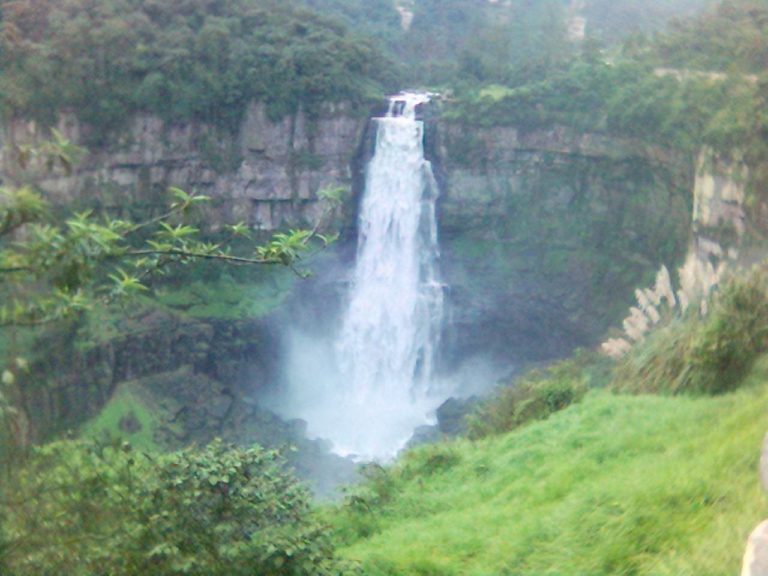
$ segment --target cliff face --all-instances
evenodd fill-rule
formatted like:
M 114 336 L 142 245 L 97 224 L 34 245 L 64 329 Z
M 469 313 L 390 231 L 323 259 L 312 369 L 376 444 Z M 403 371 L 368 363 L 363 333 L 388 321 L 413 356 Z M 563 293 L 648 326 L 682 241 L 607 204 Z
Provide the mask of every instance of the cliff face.
M 154 308 L 146 307 L 120 319 L 116 314 L 97 316 L 90 323 L 111 324 L 112 334 L 100 339 L 86 336 L 87 326 L 72 325 L 47 331 L 36 338 L 31 354 L 30 373 L 19 373 L 22 384 L 20 401 L 27 415 L 29 428 L 25 433 L 32 441 L 45 439 L 56 433 L 75 428 L 94 415 L 107 403 L 117 387 L 124 383 L 139 385 L 159 391 L 154 383 L 159 378 L 175 382 L 186 390 L 186 396 L 197 395 L 193 402 L 183 402 L 182 395 L 157 394 L 174 398 L 180 404 L 171 415 L 179 425 L 188 413 L 207 415 L 217 399 L 223 397 L 231 404 L 238 399 L 240 390 L 256 390 L 270 383 L 278 345 L 268 321 L 224 321 L 217 319 L 202 320 L 186 318 Z M 210 429 L 215 418 L 198 417 Z M 223 419 L 228 414 L 225 410 L 218 418 Z
M 302 114 L 274 122 L 269 119 L 262 104 L 254 104 L 249 107 L 238 133 L 234 134 L 203 124 L 170 125 L 153 116 L 141 116 L 132 120 L 125 131 L 105 149 L 92 149 L 71 177 L 59 175 L 39 179 L 39 185 L 54 197 L 66 201 L 98 198 L 107 208 L 117 209 L 161 207 L 168 197 L 164 194 L 169 185 L 208 195 L 214 200 L 206 209 L 205 219 L 214 228 L 223 223 L 244 222 L 258 230 L 271 231 L 290 226 L 313 225 L 326 208 L 317 196 L 318 191 L 331 186 L 350 186 L 352 160 L 361 139 L 366 120 L 351 116 L 342 108 L 329 107 L 323 118 L 311 120 Z M 6 131 L 6 137 L 17 142 L 29 142 L 38 137 L 36 126 L 31 122 L 15 121 Z M 78 144 L 87 138 L 87 129 L 65 114 L 60 121 L 59 130 L 69 139 Z
M 632 300 L 635 286 L 652 277 L 661 262 L 680 262 L 684 256 L 691 226 L 691 194 L 694 178 L 692 161 L 637 142 L 588 134 L 578 134 L 562 129 L 523 133 L 508 127 L 472 131 L 463 126 L 447 124 L 438 127 L 438 156 L 442 161 L 443 194 L 440 217 L 444 272 L 452 306 L 450 337 L 451 352 L 463 356 L 489 351 L 500 357 L 522 360 L 546 359 L 565 354 L 575 346 L 594 345 L 610 326 L 617 323 Z
M 618 359 L 629 351 L 634 343 L 644 339 L 649 330 L 675 310 L 685 311 L 690 307 L 698 308 L 701 314 L 707 314 L 708 297 L 721 283 L 732 269 L 763 259 L 765 250 L 758 244 L 755 254 L 743 253 L 748 225 L 759 231 L 759 222 L 750 221 L 747 208 L 747 192 L 750 179 L 750 169 L 736 150 L 727 159 L 709 149 L 703 149 L 697 158 L 695 180 L 692 191 L 693 203 L 690 238 L 684 263 L 672 277 L 665 262 L 662 266 L 653 285 L 640 287 L 635 292 L 636 305 L 629 309 L 629 314 L 622 322 L 623 334 L 605 341 L 602 346 L 603 353 Z M 757 199 L 757 213 L 761 203 Z

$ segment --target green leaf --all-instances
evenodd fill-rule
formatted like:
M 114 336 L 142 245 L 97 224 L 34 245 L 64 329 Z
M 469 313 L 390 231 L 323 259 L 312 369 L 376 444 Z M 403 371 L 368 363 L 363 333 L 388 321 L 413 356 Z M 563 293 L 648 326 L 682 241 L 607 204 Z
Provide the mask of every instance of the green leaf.
M 2 373 L 1 378 L 0 376 L 0 381 L 3 385 L 8 386 L 12 386 L 15 382 L 15 377 L 13 373 L 9 370 L 5 369 Z

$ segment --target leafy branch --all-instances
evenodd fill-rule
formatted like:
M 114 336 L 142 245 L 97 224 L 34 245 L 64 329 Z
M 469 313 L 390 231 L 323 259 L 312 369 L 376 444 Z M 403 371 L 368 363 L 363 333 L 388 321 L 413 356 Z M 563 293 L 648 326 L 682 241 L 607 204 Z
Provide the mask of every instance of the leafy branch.
M 155 276 L 164 274 L 168 267 L 200 260 L 213 260 L 232 265 L 280 265 L 289 267 L 302 277 L 308 274 L 296 266 L 314 250 L 327 247 L 337 237 L 320 234 L 323 217 L 313 230 L 294 230 L 275 234 L 266 244 L 253 246 L 240 253 L 233 253 L 230 241 L 238 238 L 251 240 L 250 230 L 243 222 L 226 227 L 227 238 L 221 243 L 210 243 L 201 238 L 201 231 L 189 221 L 195 209 L 208 201 L 207 197 L 188 193 L 172 187 L 168 210 L 159 216 L 138 223 L 98 216 L 91 211 L 77 212 L 60 224 L 52 220 L 50 206 L 42 197 L 27 186 L 17 189 L 0 189 L 0 290 L 6 293 L 5 303 L 0 304 L 0 325 L 34 325 L 55 321 L 88 309 L 95 302 L 107 303 L 148 290 L 147 281 Z M 332 211 L 335 205 L 333 198 L 324 198 Z

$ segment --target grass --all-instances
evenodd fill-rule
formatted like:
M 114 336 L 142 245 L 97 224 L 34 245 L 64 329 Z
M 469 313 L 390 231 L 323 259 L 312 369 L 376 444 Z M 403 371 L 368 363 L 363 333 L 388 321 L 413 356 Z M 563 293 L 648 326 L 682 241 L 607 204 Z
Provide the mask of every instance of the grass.
M 123 383 L 116 389 L 109 401 L 99 414 L 84 424 L 81 429 L 81 437 L 99 439 L 106 437 L 111 439 L 118 438 L 130 443 L 136 449 L 146 451 L 155 451 L 159 449 L 154 437 L 154 431 L 158 423 L 158 417 L 150 407 L 146 392 L 142 392 L 139 387 L 130 383 Z M 123 429 L 120 422 L 129 419 L 135 423 L 136 432 L 131 432 Z
M 361 489 L 342 508 L 329 512 L 346 557 L 362 562 L 365 576 L 504 576 L 599 576 L 603 575 L 714 576 L 737 573 L 747 534 L 768 514 L 768 503 L 759 486 L 757 469 L 761 440 L 768 427 L 768 357 L 760 358 L 740 391 L 717 397 L 621 396 L 602 391 L 590 393 L 582 403 L 512 433 L 475 442 L 463 441 L 415 450 Z

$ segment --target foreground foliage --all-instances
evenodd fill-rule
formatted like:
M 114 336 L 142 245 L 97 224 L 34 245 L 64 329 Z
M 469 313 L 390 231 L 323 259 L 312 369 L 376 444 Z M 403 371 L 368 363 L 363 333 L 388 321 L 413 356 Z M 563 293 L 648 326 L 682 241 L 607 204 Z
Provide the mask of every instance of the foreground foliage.
M 373 470 L 371 480 L 349 496 L 345 506 L 329 513 L 345 546 L 342 555 L 362 561 L 366 576 L 474 576 L 503 575 L 614 576 L 620 574 L 642 576 L 717 576 L 737 572 L 747 533 L 768 513 L 768 506 L 757 481 L 757 464 L 768 404 L 768 360 L 761 360 L 741 391 L 716 398 L 614 396 L 603 392 L 591 392 L 583 402 L 542 421 L 501 436 L 428 447 L 408 453 L 394 468 Z
M 241 575 L 319 576 L 342 573 L 342 566 L 335 559 L 327 530 L 312 517 L 308 491 L 283 469 L 278 454 L 257 449 L 239 450 L 216 443 L 204 449 L 151 457 L 134 451 L 128 446 L 97 446 L 79 442 L 58 442 L 36 449 L 28 463 L 4 480 L 0 495 L 0 572 L 17 576 L 46 574 L 89 575 Z

